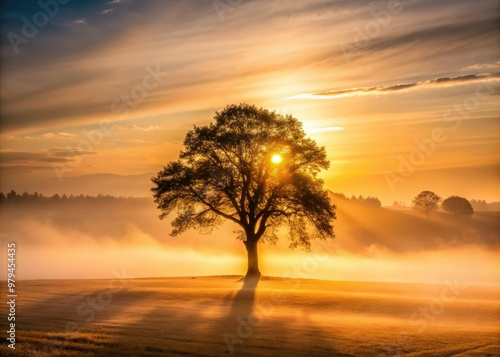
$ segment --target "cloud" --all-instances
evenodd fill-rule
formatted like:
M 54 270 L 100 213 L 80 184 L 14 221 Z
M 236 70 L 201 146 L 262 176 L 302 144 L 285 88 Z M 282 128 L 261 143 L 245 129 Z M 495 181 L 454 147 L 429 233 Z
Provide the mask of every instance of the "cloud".
M 450 54 L 469 63 L 488 61 L 490 44 L 482 39 L 490 33 L 491 21 L 481 25 L 486 13 L 484 3 L 471 5 L 462 0 L 450 10 L 449 5 L 427 1 L 405 4 L 405 11 L 392 19 L 390 31 L 383 32 L 360 51 L 359 66 L 348 68 L 340 47 L 357 25 L 373 20 L 368 3 L 361 1 L 305 1 L 285 7 L 282 1 L 249 1 L 225 15 L 225 20 L 221 23 L 211 3 L 205 1 L 161 2 L 126 2 L 109 0 L 97 13 L 93 8 L 78 14 L 88 24 L 83 31 L 65 28 L 60 31 L 49 31 L 23 48 L 23 52 L 16 56 L 6 47 L 2 75 L 5 88 L 13 88 L 3 92 L 3 130 L 36 130 L 94 123 L 97 117 L 112 116 L 111 103 L 123 95 L 130 95 L 132 89 L 143 82 L 146 65 L 158 65 L 173 74 L 146 97 L 144 101 L 130 112 L 135 116 L 151 117 L 181 112 L 219 109 L 230 102 L 243 98 L 256 101 L 264 85 L 272 90 L 291 73 L 298 74 L 295 83 L 305 87 L 294 93 L 303 93 L 327 87 L 340 75 L 346 76 L 343 85 L 354 88 L 356 76 L 367 77 L 368 68 L 377 67 L 371 78 L 379 82 L 387 69 L 397 80 L 404 72 L 399 66 L 409 66 L 428 73 L 440 73 L 413 55 L 440 56 L 450 48 L 463 53 L 458 57 L 456 52 Z M 413 16 L 412 7 L 426 7 L 418 11 L 442 14 L 440 20 L 424 22 L 417 20 L 422 16 Z M 385 56 L 383 61 L 377 52 L 381 49 L 403 50 L 412 61 L 400 61 L 398 56 Z M 104 20 L 99 11 L 113 10 L 118 3 L 124 8 Z M 474 53 L 485 53 L 472 59 L 470 51 L 462 52 L 471 45 Z M 471 15 L 466 18 L 459 16 L 465 10 L 455 11 L 460 5 Z M 409 32 L 419 41 L 407 42 Z M 257 104 L 266 105 L 265 100 L 275 100 L 267 96 Z M 462 68 L 465 63 L 460 63 L 454 69 Z M 294 94 L 287 92 L 278 99 Z M 329 36 L 334 33 L 348 36 Z M 398 26 L 400 19 L 406 26 Z M 457 22 L 451 30 L 448 25 Z M 29 86 L 15 85 L 27 82 Z M 477 26 L 467 25 L 470 20 Z M 459 30 L 465 22 L 464 31 Z
M 63 149 L 57 148 L 50 149 L 49 152 L 52 155 L 58 157 L 75 157 L 79 156 L 94 155 L 98 153 L 94 151 L 81 151 L 81 150 L 77 148 L 68 147 Z
M 54 162 L 67 162 L 74 161 L 74 158 L 79 156 L 92 155 L 96 154 L 96 152 L 83 152 L 75 148 L 69 148 L 62 149 L 56 148 L 47 150 L 27 151 L 4 150 L 0 151 L 0 164 L 6 164 L 28 162 L 36 163 L 45 162 L 51 163 Z
M 88 23 L 86 19 L 84 18 L 80 18 L 75 20 L 68 24 L 71 26 L 72 25 L 87 25 Z
M 107 15 L 113 12 L 115 10 L 111 9 L 106 9 L 100 12 L 102 13 L 100 14 Z
M 146 145 L 146 144 L 150 145 L 154 144 L 154 145 L 158 144 L 156 142 L 144 140 L 138 139 L 132 139 L 134 140 L 126 141 L 126 143 L 130 143 L 140 145 Z
M 490 17 L 482 18 L 464 22 L 461 21 L 450 24 L 442 24 L 432 27 L 409 32 L 401 35 L 388 38 L 384 38 L 374 41 L 366 47 L 369 49 L 376 49 L 380 50 L 395 46 L 415 44 L 426 41 L 446 41 L 466 38 L 471 37 L 479 37 L 488 34 L 495 34 L 498 30 L 498 16 Z
M 325 127 L 311 128 L 305 129 L 305 132 L 310 134 L 311 133 L 316 133 L 334 131 L 340 131 L 344 130 L 344 128 L 339 126 L 334 126 L 332 127 Z
M 487 81 L 496 81 L 499 77 L 499 73 L 490 73 L 486 74 L 470 74 L 453 77 L 439 77 L 434 79 L 411 83 L 404 83 L 392 85 L 384 85 L 336 90 L 331 90 L 305 94 L 300 94 L 289 97 L 288 99 L 333 99 L 365 95 L 378 95 L 411 90 L 417 89 L 450 86 L 454 86 L 472 83 L 477 83 Z
M 143 127 L 137 125 L 127 126 L 119 125 L 121 126 L 117 126 L 117 129 L 120 130 L 134 130 L 147 132 L 160 129 L 161 128 L 157 126 L 153 126 Z
M 0 151 L 0 162 L 2 163 L 22 161 L 36 161 L 41 159 L 42 158 L 46 157 L 46 153 L 36 152 L 14 151 L 9 151 L 3 150 L 5 151 Z
M 56 139 L 60 140 L 73 139 L 77 137 L 75 136 L 77 135 L 66 132 L 60 132 L 56 133 L 51 132 L 38 135 L 12 135 L 7 138 L 7 139 L 14 140 L 18 139 L 21 140 L 27 140 Z
M 46 133 L 42 135 L 43 138 L 48 139 L 71 139 L 76 137 L 76 135 L 69 133 L 65 132 L 62 132 L 58 133 Z
M 481 69 L 492 69 L 499 68 L 500 66 L 500 61 L 498 61 L 494 63 L 479 63 L 472 65 L 464 67 L 463 69 L 476 69 L 474 70 Z
M 63 163 L 75 161 L 72 158 L 68 157 L 45 157 L 47 158 L 42 158 L 37 161 L 51 163 Z

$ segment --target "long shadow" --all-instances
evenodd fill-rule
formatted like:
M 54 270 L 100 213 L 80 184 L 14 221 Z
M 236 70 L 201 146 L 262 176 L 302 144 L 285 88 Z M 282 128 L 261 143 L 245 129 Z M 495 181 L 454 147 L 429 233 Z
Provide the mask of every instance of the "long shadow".
M 113 338 L 100 345 L 94 353 L 95 356 L 104 356 L 119 355 L 128 357 L 137 356 L 194 356 L 198 357 L 233 356 L 261 356 L 265 357 L 284 356 L 304 357 L 323 356 L 352 357 L 352 355 L 339 353 L 334 344 L 339 342 L 332 330 L 317 325 L 313 322 L 304 324 L 295 317 L 288 318 L 279 314 L 262 316 L 261 299 L 267 300 L 266 304 L 274 304 L 279 311 L 279 302 L 270 301 L 271 297 L 267 290 L 256 296 L 259 279 L 234 282 L 231 284 L 242 284 L 239 290 L 232 289 L 219 293 L 213 294 L 212 289 L 200 292 L 203 298 L 197 299 L 197 290 L 187 291 L 177 297 L 172 297 L 170 292 L 165 290 L 162 294 L 171 296 L 169 300 L 162 299 L 158 294 L 158 304 L 150 300 L 146 303 L 152 304 L 153 309 L 146 311 L 140 318 L 118 327 Z M 182 304 L 175 304 L 178 298 L 186 302 Z M 144 303 L 137 301 L 131 303 Z
M 133 347 L 128 353 L 140 353 L 145 356 L 175 355 L 184 356 L 217 356 L 231 354 L 236 355 L 250 355 L 245 353 L 246 345 L 252 338 L 255 328 L 248 330 L 244 325 L 249 323 L 254 309 L 256 289 L 260 279 L 240 279 L 234 284 L 243 283 L 240 289 L 235 294 L 234 290 L 224 298 L 213 300 L 202 300 L 182 308 L 165 306 L 157 307 L 150 311 L 139 320 L 127 326 L 122 326 L 113 340 L 103 346 L 97 355 L 108 355 L 114 353 L 117 348 L 121 353 L 123 347 L 130 343 L 131 338 L 137 339 L 138 345 Z M 211 316 L 203 314 L 218 304 L 222 313 Z M 233 344 L 233 339 L 240 342 Z
M 254 278 L 246 278 L 242 279 L 244 283 L 241 288 L 236 294 L 233 299 L 228 317 L 228 318 L 241 316 L 248 317 L 248 315 L 252 313 L 255 300 L 255 291 L 260 280 L 260 277 L 256 277 Z

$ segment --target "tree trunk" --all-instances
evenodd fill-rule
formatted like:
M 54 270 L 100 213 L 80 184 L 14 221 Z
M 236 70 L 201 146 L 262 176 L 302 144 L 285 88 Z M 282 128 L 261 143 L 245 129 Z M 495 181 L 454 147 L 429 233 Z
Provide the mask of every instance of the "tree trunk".
M 246 278 L 260 278 L 261 275 L 258 264 L 258 258 L 257 241 L 255 240 L 248 240 L 244 242 L 247 251 L 248 263 L 248 269 L 246 274 Z

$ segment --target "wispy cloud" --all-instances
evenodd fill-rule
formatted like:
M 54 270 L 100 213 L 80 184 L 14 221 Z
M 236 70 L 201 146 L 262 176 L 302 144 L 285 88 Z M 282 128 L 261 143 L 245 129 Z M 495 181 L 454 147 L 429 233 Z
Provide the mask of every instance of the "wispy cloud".
M 86 19 L 84 18 L 79 18 L 81 19 L 77 19 L 69 23 L 70 26 L 75 25 L 87 25 L 88 23 Z
M 498 61 L 494 63 L 479 63 L 465 67 L 463 68 L 466 69 L 492 69 L 499 68 L 500 66 L 500 61 Z
M 453 77 L 439 77 L 434 79 L 410 83 L 404 83 L 392 85 L 383 85 L 367 87 L 351 88 L 339 90 L 332 90 L 316 92 L 312 93 L 300 94 L 289 97 L 288 99 L 333 99 L 365 95 L 379 95 L 424 88 L 441 87 L 447 87 L 492 80 L 497 81 L 500 77 L 500 73 L 489 73 L 485 74 L 470 74 Z
M 210 1 L 174 2 L 126 2 L 128 8 L 117 11 L 126 1 L 108 1 L 97 11 L 77 12 L 86 26 L 73 26 L 72 30 L 85 27 L 85 31 L 73 31 L 69 34 L 48 32 L 31 45 L 19 56 L 7 55 L 3 65 L 2 80 L 8 90 L 2 92 L 3 132 L 22 131 L 27 135 L 38 130 L 63 130 L 74 125 L 96 123 L 98 118 L 119 115 L 110 109 L 110 103 L 124 95 L 130 95 L 131 90 L 143 80 L 143 68 L 154 63 L 174 74 L 146 98 L 132 113 L 138 117 L 170 116 L 171 123 L 177 120 L 173 113 L 187 111 L 212 110 L 243 98 L 256 101 L 263 96 L 261 92 L 263 87 L 269 90 L 261 104 L 265 105 L 291 95 L 333 88 L 330 83 L 339 83 L 340 88 L 359 88 L 368 75 L 375 83 L 384 83 L 387 70 L 397 82 L 410 72 L 420 76 L 423 72 L 436 74 L 459 70 L 466 65 L 488 62 L 491 55 L 491 20 L 483 26 L 485 14 L 491 11 L 460 0 L 460 11 L 432 1 L 416 2 L 410 6 L 425 5 L 430 9 L 419 9 L 424 12 L 446 14 L 458 22 L 454 28 L 443 30 L 440 26 L 455 22 L 446 17 L 422 24 L 409 7 L 391 23 L 391 31 L 383 32 L 365 47 L 354 52 L 352 61 L 348 67 L 341 49 L 346 36 L 327 36 L 332 33 L 350 33 L 357 25 L 373 20 L 367 4 L 360 0 L 335 2 L 342 7 L 345 18 L 339 22 L 339 13 L 333 10 L 331 2 L 320 0 L 309 0 L 283 8 L 282 1 L 272 0 L 265 7 L 261 1 L 249 1 L 243 11 L 233 11 L 221 25 Z M 116 10 L 103 21 L 100 11 Z M 413 61 L 399 61 L 402 53 Z M 225 83 L 219 89 L 213 90 L 215 82 Z M 466 9 L 470 16 L 464 18 L 460 16 Z M 475 20 L 474 26 L 462 23 Z M 426 53 L 425 61 L 418 56 Z M 21 87 L 15 83 L 30 83 Z M 297 89 L 290 91 L 292 82 Z M 443 69 L 442 62 L 450 63 Z M 263 39 L 256 44 L 255 37 Z M 464 48 L 471 50 L 458 54 Z M 396 20 L 405 23 L 400 27 Z M 66 23 L 76 20 L 70 17 Z
M 116 127 L 119 130 L 134 130 L 147 132 L 160 129 L 160 127 L 156 126 L 152 126 L 144 127 L 136 125 L 129 126 L 125 126 L 121 125 Z
M 93 155 L 97 153 L 91 151 L 85 152 L 79 151 L 75 148 L 67 148 L 65 149 L 55 149 L 45 150 L 27 151 L 5 150 L 0 151 L 0 161 L 2 165 L 7 164 L 28 162 L 37 163 L 68 162 L 74 161 L 76 157 L 87 155 Z
M 66 132 L 62 132 L 56 133 L 48 132 L 50 133 L 46 133 L 38 135 L 13 135 L 8 137 L 7 139 L 16 140 L 14 139 L 29 140 L 50 139 L 57 139 L 61 140 L 68 139 L 73 139 L 77 137 L 75 136 L 77 135 Z
M 82 151 L 75 147 L 75 148 L 68 147 L 63 149 L 57 148 L 55 148 L 48 150 L 49 155 L 57 157 L 75 157 L 79 156 L 94 155 L 98 153 L 94 151 Z
M 65 132 L 62 132 L 58 133 L 47 133 L 42 135 L 43 138 L 48 139 L 71 139 L 76 137 L 76 135 L 69 133 Z
M 107 15 L 113 12 L 115 10 L 111 9 L 106 9 L 100 12 L 102 13 L 100 14 Z
M 344 130 L 344 128 L 339 126 L 334 126 L 332 127 L 327 127 L 309 128 L 305 129 L 306 133 L 317 133 L 335 131 L 340 131 Z
M 144 145 L 149 144 L 147 145 L 157 144 L 156 142 L 144 140 L 138 139 L 132 139 L 134 140 L 130 140 L 129 143 L 141 145 Z

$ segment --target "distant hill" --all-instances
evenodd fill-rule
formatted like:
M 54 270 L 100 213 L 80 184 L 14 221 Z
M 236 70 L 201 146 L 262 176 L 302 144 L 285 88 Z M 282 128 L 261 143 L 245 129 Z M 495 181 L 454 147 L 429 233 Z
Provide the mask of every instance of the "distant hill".
M 335 223 L 336 244 L 347 250 L 358 253 L 378 251 L 409 252 L 473 245 L 489 248 L 500 248 L 500 240 L 498 236 L 500 229 L 500 212 L 476 212 L 471 216 L 458 216 L 443 212 L 437 212 L 428 219 L 411 209 L 381 208 L 373 198 L 369 200 L 357 198 L 352 199 L 331 193 L 330 197 L 337 207 L 337 219 Z M 158 220 L 159 211 L 151 198 L 119 198 L 108 196 L 91 197 L 87 196 L 62 196 L 42 197 L 25 194 L 25 196 L 11 193 L 1 200 L 0 224 L 3 231 L 20 240 L 30 239 L 27 234 L 33 234 L 32 239 L 39 239 L 36 231 L 32 232 L 19 233 L 19 227 L 25 227 L 37 222 L 48 223 L 58 230 L 70 234 L 81 233 L 97 239 L 113 239 L 119 241 L 132 229 L 143 232 L 160 243 L 167 239 L 170 226 L 167 222 Z M 229 224 L 220 229 L 218 234 L 232 235 L 232 228 Z M 183 240 L 174 240 L 181 245 Z
M 335 225 L 335 231 L 338 238 L 337 243 L 352 251 L 361 251 L 369 249 L 385 249 L 396 252 L 427 250 L 456 246 L 471 245 L 487 246 L 496 248 L 500 247 L 500 239 L 498 233 L 500 229 L 500 212 L 477 212 L 473 215 L 467 217 L 441 212 L 437 212 L 429 219 L 415 211 L 405 208 L 398 209 L 386 208 L 380 208 L 353 200 L 345 199 L 340 196 L 331 193 L 330 197 L 337 207 L 337 219 Z

